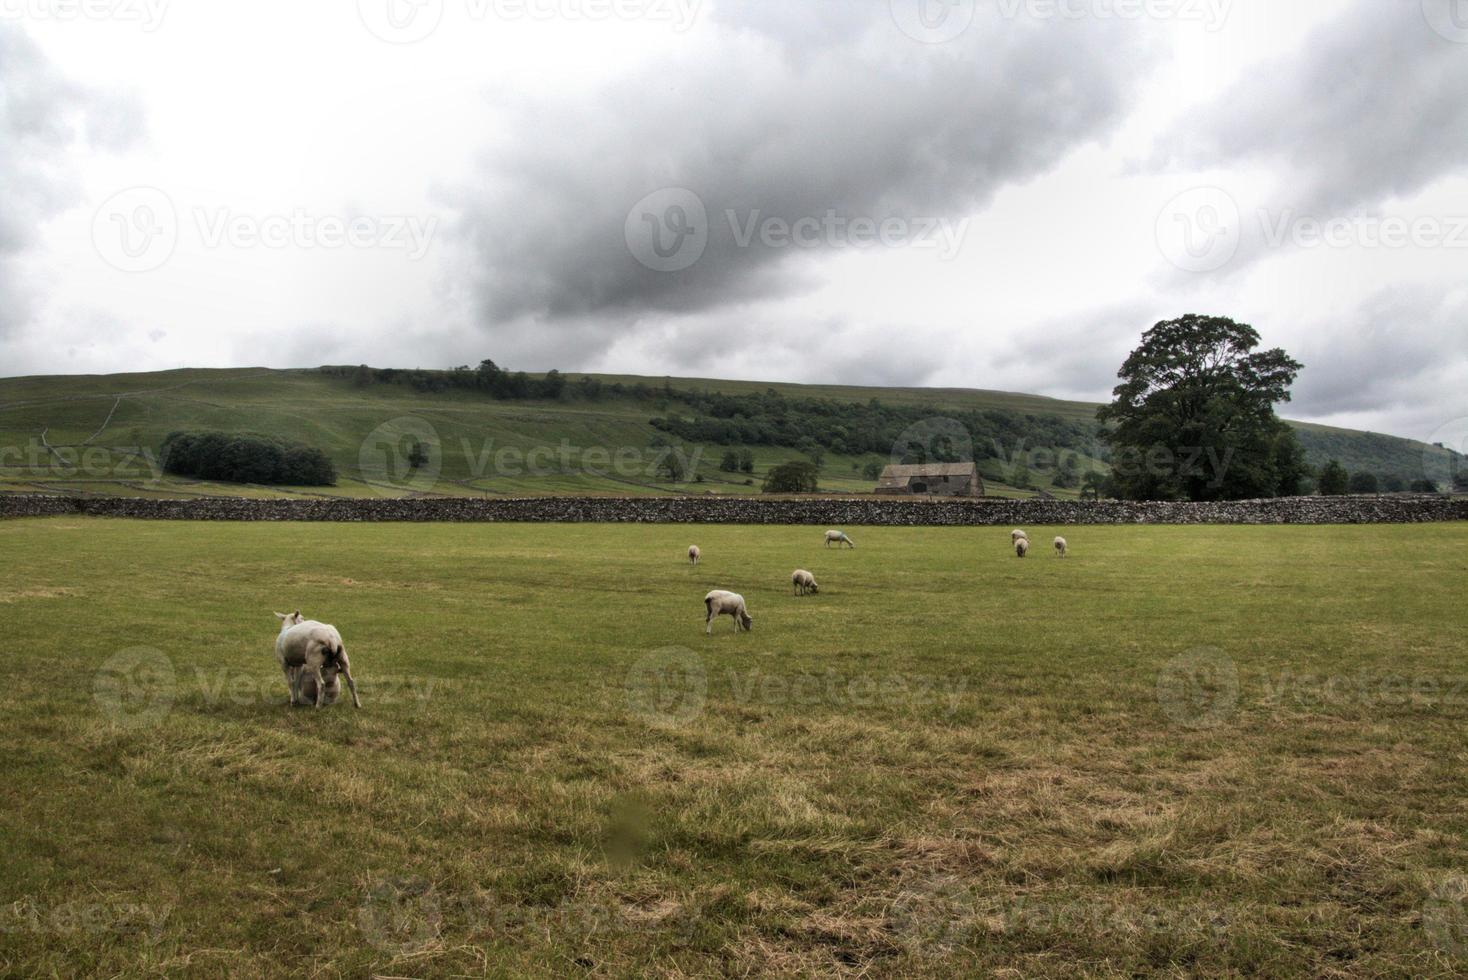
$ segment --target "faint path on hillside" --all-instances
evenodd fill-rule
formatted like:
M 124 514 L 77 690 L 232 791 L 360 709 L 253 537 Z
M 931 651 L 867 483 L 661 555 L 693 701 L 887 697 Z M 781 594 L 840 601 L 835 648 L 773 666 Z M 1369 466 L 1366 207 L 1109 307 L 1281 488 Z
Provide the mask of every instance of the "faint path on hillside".
M 108 427 L 118 407 L 121 403 L 123 399 L 123 395 L 118 395 L 111 409 L 102 423 L 100 427 L 84 440 L 80 445 L 88 445 Z

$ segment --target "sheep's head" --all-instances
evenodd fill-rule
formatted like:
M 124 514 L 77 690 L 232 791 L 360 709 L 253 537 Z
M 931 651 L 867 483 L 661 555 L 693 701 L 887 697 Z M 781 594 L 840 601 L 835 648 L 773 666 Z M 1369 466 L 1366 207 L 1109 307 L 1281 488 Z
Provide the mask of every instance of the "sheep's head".
M 304 621 L 301 611 L 297 610 L 288 614 L 277 612 L 273 614 L 282 622 L 282 630 L 287 629 Z
M 808 585 L 809 591 L 813 593 L 818 593 L 819 589 L 818 584 L 813 580 L 811 580 Z
M 752 616 L 742 611 L 739 615 L 742 627 L 747 631 L 752 631 L 752 625 L 753 621 Z

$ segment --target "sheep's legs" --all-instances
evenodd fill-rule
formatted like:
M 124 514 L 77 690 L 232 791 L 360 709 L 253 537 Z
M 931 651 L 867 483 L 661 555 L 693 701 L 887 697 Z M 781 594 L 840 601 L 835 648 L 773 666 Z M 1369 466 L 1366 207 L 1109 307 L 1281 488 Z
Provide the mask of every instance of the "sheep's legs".
M 288 688 L 289 704 L 293 706 L 297 700 L 297 691 L 296 676 L 292 668 L 282 663 L 282 668 Z
M 325 684 L 320 665 L 311 665 L 312 674 L 316 684 L 316 696 L 314 706 L 318 709 L 322 706 L 324 697 Z
M 342 673 L 345 678 L 351 694 L 354 707 L 360 709 L 361 705 L 357 692 L 355 682 L 349 670 L 344 668 Z

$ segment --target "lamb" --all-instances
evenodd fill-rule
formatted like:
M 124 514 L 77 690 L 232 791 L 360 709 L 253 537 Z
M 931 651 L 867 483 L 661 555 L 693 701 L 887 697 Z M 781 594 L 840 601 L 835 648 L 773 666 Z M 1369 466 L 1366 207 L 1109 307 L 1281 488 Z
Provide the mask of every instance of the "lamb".
M 1064 537 L 1057 536 L 1054 540 L 1054 547 L 1058 557 L 1063 558 L 1067 557 L 1068 547 L 1068 543 Z
M 333 660 L 322 666 L 322 674 L 324 680 L 322 702 L 325 705 L 335 704 L 341 693 L 342 687 L 337 663 Z M 318 688 L 313 676 L 303 672 L 300 676 L 300 704 L 315 703 Z
M 361 706 L 343 642 L 338 631 L 331 625 L 305 620 L 299 610 L 289 614 L 274 613 L 281 622 L 281 629 L 276 642 L 276 652 L 289 688 L 291 705 L 307 703 L 306 680 L 311 681 L 311 701 L 318 709 L 324 703 L 327 693 L 332 690 L 333 701 L 340 688 L 338 673 L 345 677 L 355 708 Z
M 854 544 L 844 532 L 837 530 L 828 530 L 825 535 L 825 546 L 829 547 L 833 542 L 837 544 L 838 548 L 843 543 L 854 549 Z
M 688 557 L 691 564 L 695 566 L 699 564 L 701 556 L 701 551 L 697 545 L 690 545 L 688 551 Z
M 1026 531 L 1017 529 L 1011 532 L 1011 540 L 1013 546 L 1020 538 L 1028 538 Z
M 818 585 L 813 575 L 808 570 L 798 569 L 792 573 L 793 590 L 795 595 L 818 594 L 819 590 Z
M 736 634 L 742 629 L 748 631 L 752 630 L 752 617 L 747 613 L 745 601 L 741 595 L 721 590 L 713 590 L 706 595 L 705 602 L 707 612 L 706 621 L 706 634 L 711 634 L 713 621 L 717 616 L 726 615 L 733 616 Z
M 1021 537 L 1014 540 L 1014 545 L 1017 557 L 1021 559 L 1026 558 L 1030 543 L 1027 537 Z

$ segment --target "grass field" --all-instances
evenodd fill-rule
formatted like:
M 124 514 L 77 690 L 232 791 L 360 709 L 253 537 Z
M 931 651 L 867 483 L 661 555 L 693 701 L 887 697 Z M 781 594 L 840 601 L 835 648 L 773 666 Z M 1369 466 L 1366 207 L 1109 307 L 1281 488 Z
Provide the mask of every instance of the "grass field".
M 0 522 L 5 770 L 0 809 L 0 975 L 391 976 L 839 974 L 969 976 L 1177 975 L 1452 976 L 1468 971 L 1467 527 L 1073 528 L 1071 559 L 1012 557 L 1006 529 L 851 529 L 856 551 L 823 550 L 819 528 L 189 524 L 57 519 Z M 343 630 L 365 706 L 290 710 L 272 650 L 275 611 L 298 608 Z M 727 617 L 704 636 L 701 597 L 714 586 L 744 593 L 754 632 L 736 636 Z M 792 598 L 787 576 L 798 565 L 817 574 L 821 595 Z M 691 542 L 706 556 L 695 570 L 682 557 Z

